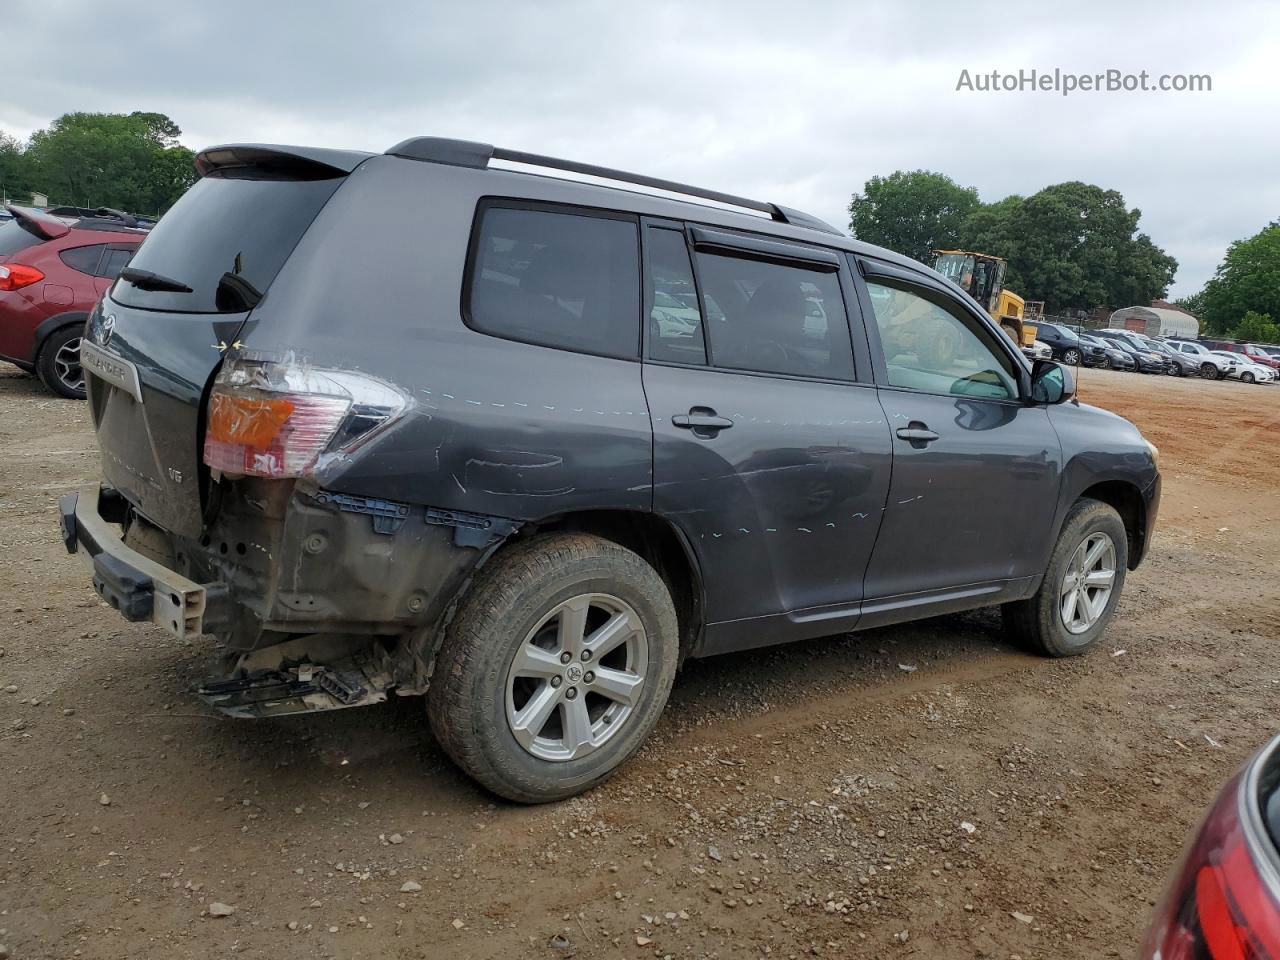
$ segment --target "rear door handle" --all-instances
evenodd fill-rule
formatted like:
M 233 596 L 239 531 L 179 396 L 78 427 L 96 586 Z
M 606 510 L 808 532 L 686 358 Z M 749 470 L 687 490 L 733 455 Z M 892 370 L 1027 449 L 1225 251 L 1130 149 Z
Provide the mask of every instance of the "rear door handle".
M 678 428 L 689 429 L 699 436 L 713 436 L 719 431 L 734 426 L 734 420 L 718 416 L 713 409 L 702 407 L 693 407 L 688 414 L 675 415 L 671 417 L 671 423 Z
M 907 427 L 897 428 L 896 433 L 898 438 L 911 442 L 913 447 L 921 447 L 932 441 L 939 439 L 939 434 L 929 429 L 926 424 L 918 421 L 911 421 Z
M 726 429 L 733 426 L 733 421 L 727 418 L 705 415 L 678 415 L 671 418 L 673 425 L 683 428 L 698 429 Z

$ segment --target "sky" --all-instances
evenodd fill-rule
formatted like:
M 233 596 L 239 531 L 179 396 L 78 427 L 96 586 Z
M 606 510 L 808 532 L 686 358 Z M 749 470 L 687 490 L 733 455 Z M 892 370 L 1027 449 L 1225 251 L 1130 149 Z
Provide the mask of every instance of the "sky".
M 1232 241 L 1255 233 L 1280 214 L 1280 77 L 1277 70 L 1280 3 L 1081 2 L 1032 5 L 1001 2 L 753 2 L 434 2 L 403 0 L 184 3 L 180 0 L 0 0 L 5 35 L 0 130 L 22 138 L 68 111 L 163 112 L 182 128 L 182 142 L 195 149 L 221 142 L 273 142 L 383 150 L 409 136 L 457 137 L 631 170 L 796 207 L 847 229 L 849 199 L 871 176 L 901 169 L 939 170 L 991 201 L 1073 179 L 1116 190 L 1143 213 L 1139 227 L 1180 262 L 1171 297 L 1198 291 Z M 1073 73 L 1208 74 L 1213 88 L 1206 92 L 957 91 L 961 76 L 1034 70 Z

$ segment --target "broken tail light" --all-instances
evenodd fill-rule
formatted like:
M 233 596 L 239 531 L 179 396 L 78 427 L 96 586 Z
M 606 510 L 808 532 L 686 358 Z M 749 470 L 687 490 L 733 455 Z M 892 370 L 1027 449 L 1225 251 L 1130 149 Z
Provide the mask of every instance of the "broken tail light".
M 379 380 L 356 373 L 312 368 L 290 361 L 280 362 L 238 358 L 226 362 L 215 379 L 208 403 L 203 463 L 223 473 L 276 479 L 293 478 L 306 474 L 326 455 L 352 449 L 406 409 L 407 402 L 403 394 Z
M 12 263 L 0 266 L 0 292 L 10 292 L 41 281 L 45 278 L 44 274 L 36 268 L 20 264 Z
M 1157 908 L 1140 960 L 1280 960 L 1280 853 L 1262 815 L 1262 803 L 1268 789 L 1275 792 L 1280 776 L 1280 738 L 1276 739 L 1224 788 L 1191 844 L 1162 903 Z

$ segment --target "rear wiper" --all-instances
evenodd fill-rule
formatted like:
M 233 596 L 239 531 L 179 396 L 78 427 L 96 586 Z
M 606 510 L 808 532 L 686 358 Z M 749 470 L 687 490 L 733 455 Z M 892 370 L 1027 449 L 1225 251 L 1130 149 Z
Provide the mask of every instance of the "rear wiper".
M 119 276 L 134 285 L 145 290 L 187 293 L 193 292 L 192 288 L 174 279 L 145 270 L 131 267 L 126 267 L 120 271 Z

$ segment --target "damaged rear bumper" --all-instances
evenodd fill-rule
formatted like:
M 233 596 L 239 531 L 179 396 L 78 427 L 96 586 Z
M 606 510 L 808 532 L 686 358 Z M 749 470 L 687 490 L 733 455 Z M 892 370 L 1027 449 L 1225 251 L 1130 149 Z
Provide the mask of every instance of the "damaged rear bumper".
M 233 487 L 223 495 L 220 512 L 197 541 L 181 539 L 145 521 L 123 497 L 107 486 L 82 489 L 58 501 L 62 536 L 69 553 L 79 554 L 91 568 L 94 590 L 129 621 L 154 623 L 179 640 L 209 633 L 220 641 L 231 658 L 226 674 L 202 682 L 194 691 L 214 708 L 236 717 L 263 716 L 342 708 L 380 702 L 391 691 L 406 695 L 426 691 L 439 636 L 458 596 L 487 556 L 520 527 L 517 521 L 337 493 L 302 484 L 285 486 L 261 482 Z
M 82 557 L 90 567 L 94 590 L 131 622 L 152 622 L 178 639 L 187 639 L 205 632 L 210 600 L 218 597 L 222 590 L 216 585 L 211 588 L 197 583 L 141 554 L 123 542 L 116 512 L 125 509 L 112 492 L 91 487 L 63 496 L 58 503 L 63 540 L 68 552 Z

